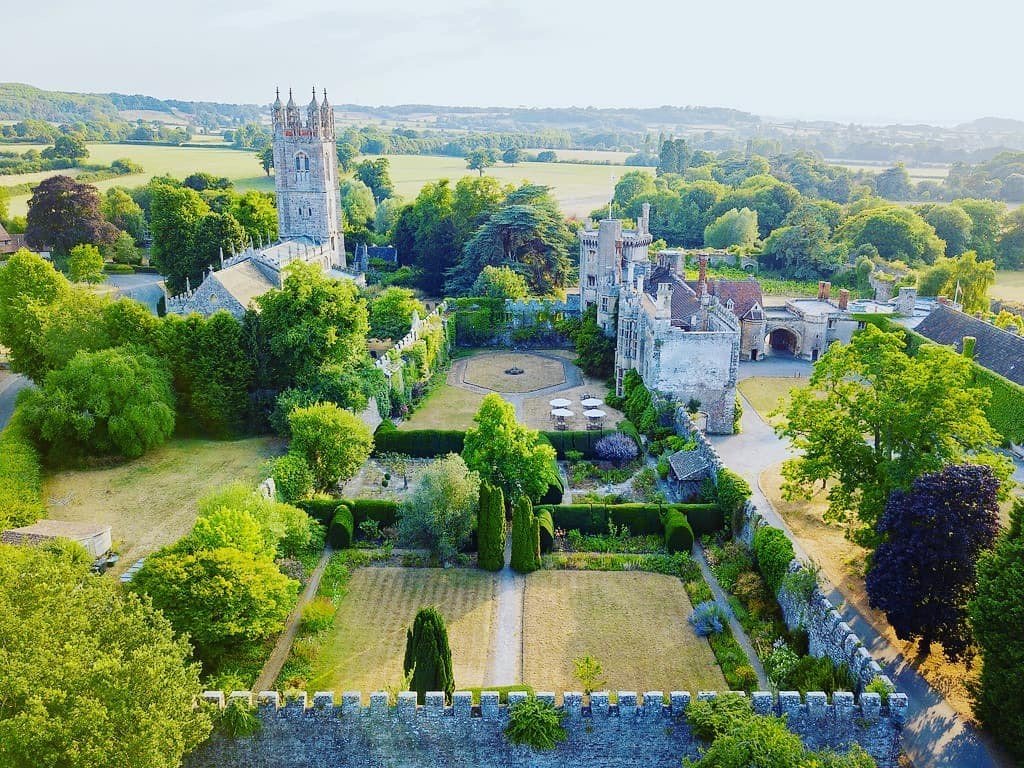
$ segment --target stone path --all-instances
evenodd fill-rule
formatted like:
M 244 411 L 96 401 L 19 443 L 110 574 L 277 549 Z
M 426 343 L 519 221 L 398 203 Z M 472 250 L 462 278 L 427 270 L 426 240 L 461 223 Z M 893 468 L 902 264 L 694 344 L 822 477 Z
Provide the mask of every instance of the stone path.
M 501 686 L 517 684 L 523 682 L 523 625 L 525 590 L 525 577 L 512 570 L 509 564 L 511 556 L 511 536 L 507 536 L 505 555 L 505 566 L 498 574 L 495 615 L 488 665 L 486 685 Z
M 0 431 L 6 426 L 12 415 L 19 392 L 32 384 L 30 380 L 21 375 L 0 372 Z
M 960 716 L 945 700 L 875 628 L 866 618 L 848 604 L 842 593 L 823 578 L 822 588 L 900 691 L 908 695 L 910 702 L 909 720 L 904 730 L 903 747 L 911 761 L 919 768 L 1008 768 L 1013 765 L 988 738 Z M 711 436 L 712 442 L 726 464 L 751 484 L 753 500 L 768 521 L 787 532 L 799 557 L 808 558 L 807 554 L 758 486 L 761 471 L 795 454 L 789 442 L 779 438 L 742 395 L 744 408 L 739 435 Z M 739 379 L 757 376 L 784 376 L 810 372 L 811 364 L 800 361 L 779 359 L 740 364 Z
M 715 602 L 724 612 L 727 617 L 731 631 L 738 644 L 742 647 L 758 677 L 759 690 L 771 690 L 764 668 L 749 639 L 728 602 L 727 595 L 718 583 L 714 574 L 708 565 L 703 548 L 700 543 L 696 542 L 693 549 L 694 560 L 699 564 L 702 573 L 712 592 Z
M 311 602 L 315 596 L 327 564 L 333 552 L 330 546 L 325 546 L 322 554 L 295 606 L 288 618 L 285 628 L 279 637 L 271 654 L 265 663 L 252 689 L 257 692 L 276 689 L 276 681 L 289 655 L 291 648 L 300 626 L 303 608 Z

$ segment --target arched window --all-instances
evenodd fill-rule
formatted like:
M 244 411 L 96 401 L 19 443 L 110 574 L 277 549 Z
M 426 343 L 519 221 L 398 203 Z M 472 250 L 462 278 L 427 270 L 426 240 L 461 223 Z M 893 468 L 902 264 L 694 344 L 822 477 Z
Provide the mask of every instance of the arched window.
M 309 171 L 309 157 L 305 153 L 300 151 L 295 156 L 295 171 Z

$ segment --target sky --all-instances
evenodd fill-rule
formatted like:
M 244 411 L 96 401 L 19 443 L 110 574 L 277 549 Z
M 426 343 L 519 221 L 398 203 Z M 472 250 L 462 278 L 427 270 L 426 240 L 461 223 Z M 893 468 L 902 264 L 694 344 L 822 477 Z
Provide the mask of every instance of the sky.
M 778 118 L 825 119 L 864 123 L 919 122 L 950 124 L 986 116 L 1024 119 L 1020 53 L 1024 6 L 1020 0 L 856 0 L 699 0 L 650 0 L 646 3 L 599 0 L 344 0 L 177 0 L 158 4 L 133 0 L 2 0 L 0 27 L 6 29 L 0 79 L 67 91 L 141 93 L 158 97 L 243 103 L 269 103 L 277 84 L 304 96 L 313 85 L 327 88 L 331 102 L 379 105 L 405 103 L 488 106 L 726 106 Z

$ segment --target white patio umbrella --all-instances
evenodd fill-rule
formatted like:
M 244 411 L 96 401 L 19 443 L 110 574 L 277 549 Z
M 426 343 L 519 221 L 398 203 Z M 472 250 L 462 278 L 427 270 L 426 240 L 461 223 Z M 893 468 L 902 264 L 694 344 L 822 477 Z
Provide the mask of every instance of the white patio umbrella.
M 598 409 L 585 410 L 583 415 L 588 418 L 596 419 L 603 418 L 607 415 L 605 411 Z
M 604 404 L 600 399 L 594 398 L 588 398 L 581 401 L 581 405 L 587 408 L 597 408 Z
M 557 408 L 551 411 L 553 416 L 560 418 L 568 418 L 574 415 L 573 411 L 563 408 Z
M 554 408 L 560 409 L 564 409 L 571 404 L 570 400 L 563 398 L 556 398 L 548 403 Z

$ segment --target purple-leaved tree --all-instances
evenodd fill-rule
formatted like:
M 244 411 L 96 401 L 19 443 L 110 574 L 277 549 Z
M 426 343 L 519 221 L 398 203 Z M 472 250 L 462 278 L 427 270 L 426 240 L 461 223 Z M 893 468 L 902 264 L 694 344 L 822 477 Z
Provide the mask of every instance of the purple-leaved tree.
M 993 546 L 999 530 L 998 511 L 999 482 L 988 466 L 961 464 L 948 466 L 938 472 L 923 475 L 914 481 L 911 489 L 893 491 L 876 529 L 883 541 L 875 551 L 866 582 L 870 605 L 885 612 L 898 637 L 904 640 L 918 640 L 921 652 L 927 653 L 933 642 L 940 641 L 948 658 L 959 659 L 965 655 L 972 642 L 966 618 L 967 606 L 975 591 L 977 562 L 982 553 Z

